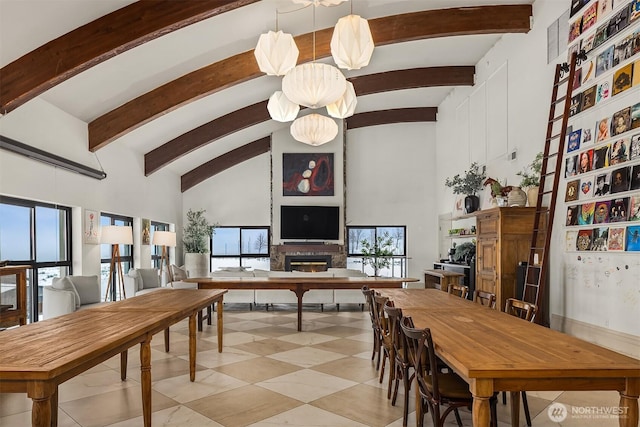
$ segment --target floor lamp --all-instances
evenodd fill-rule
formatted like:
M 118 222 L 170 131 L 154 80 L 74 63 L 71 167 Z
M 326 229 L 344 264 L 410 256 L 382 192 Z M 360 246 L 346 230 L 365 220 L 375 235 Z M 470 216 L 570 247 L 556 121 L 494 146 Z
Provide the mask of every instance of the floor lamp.
M 124 287 L 124 276 L 122 270 L 120 253 L 119 248 L 119 244 L 125 244 L 132 245 L 133 243 L 132 226 L 101 226 L 101 244 L 111 244 L 112 246 L 109 276 L 105 297 L 105 301 L 109 300 L 108 296 L 110 292 L 112 283 L 112 277 L 116 274 L 116 280 L 117 282 L 119 277 L 120 284 L 121 298 L 126 300 L 126 295 Z
M 162 246 L 162 254 L 160 260 L 160 269 L 159 267 L 160 280 L 162 277 L 163 263 L 166 263 L 166 267 L 168 272 L 168 281 L 169 283 L 173 282 L 173 278 L 170 266 L 169 257 L 169 247 L 176 247 L 176 233 L 169 231 L 161 231 L 155 230 L 153 236 L 152 245 Z

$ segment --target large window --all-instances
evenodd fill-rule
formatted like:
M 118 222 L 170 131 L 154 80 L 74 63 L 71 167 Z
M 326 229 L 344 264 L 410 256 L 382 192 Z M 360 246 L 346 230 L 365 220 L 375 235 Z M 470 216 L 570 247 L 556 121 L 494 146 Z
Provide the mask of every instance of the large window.
M 365 265 L 365 259 L 362 253 L 364 240 L 372 244 L 380 237 L 389 238 L 391 241 L 391 250 L 393 254 L 389 268 L 382 269 L 377 273 L 381 276 L 394 277 L 404 277 L 406 272 L 406 226 L 347 226 L 347 243 L 348 247 L 347 262 L 347 268 L 358 269 L 370 275 L 374 275 L 374 269 L 369 265 Z
M 101 244 L 101 295 L 105 295 L 107 290 L 109 277 L 112 251 L 112 245 L 108 244 Z M 127 217 L 113 214 L 101 213 L 101 226 L 115 225 L 118 226 L 132 226 L 133 221 L 131 217 Z M 127 245 L 121 244 L 119 248 L 120 257 L 123 274 L 126 274 L 133 266 L 133 245 Z M 113 301 L 120 299 L 119 279 L 117 279 L 117 266 L 114 265 L 114 271 L 111 277 L 111 283 L 109 299 Z
M 240 266 L 268 270 L 270 269 L 270 252 L 269 227 L 216 227 L 211 239 L 212 257 L 212 271 L 225 267 Z
M 71 208 L 50 204 L 6 197 L 0 197 L 0 260 L 8 260 L 11 265 L 29 265 L 27 288 L 27 317 L 30 322 L 37 321 L 42 312 L 42 287 L 51 285 L 53 278 L 72 274 L 71 243 Z M 15 297 L 15 283 L 5 282 L 3 277 L 0 299 L 9 302 Z
M 152 245 L 151 254 L 152 264 L 154 268 L 160 268 L 160 261 L 162 254 L 162 246 Z M 153 236 L 155 231 L 169 231 L 169 224 L 151 221 L 151 231 L 150 242 L 154 242 Z

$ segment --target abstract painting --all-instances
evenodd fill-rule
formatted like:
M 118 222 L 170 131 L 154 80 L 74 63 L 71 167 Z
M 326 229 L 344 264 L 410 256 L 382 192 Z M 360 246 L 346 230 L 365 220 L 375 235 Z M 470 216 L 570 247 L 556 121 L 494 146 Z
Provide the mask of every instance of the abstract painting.
M 333 153 L 321 153 L 317 154 L 301 153 L 283 153 L 283 196 L 334 196 L 334 157 Z

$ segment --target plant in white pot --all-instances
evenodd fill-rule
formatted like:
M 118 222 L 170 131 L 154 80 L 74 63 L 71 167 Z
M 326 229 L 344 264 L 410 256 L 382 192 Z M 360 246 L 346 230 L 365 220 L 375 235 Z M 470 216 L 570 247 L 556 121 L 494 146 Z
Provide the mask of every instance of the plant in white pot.
M 480 170 L 480 166 L 475 162 L 470 165 L 469 170 L 464 172 L 464 175 L 457 174 L 451 179 L 447 177 L 444 184 L 448 187 L 453 188 L 453 193 L 465 195 L 465 213 L 472 213 L 479 209 L 480 202 L 477 194 L 482 188 L 483 183 L 485 179 L 485 172 Z
M 540 182 L 540 176 L 542 168 L 543 153 L 539 152 L 531 163 L 524 168 L 521 172 L 515 174 L 521 177 L 520 187 L 527 190 L 528 206 L 535 206 L 537 202 Z
M 382 236 L 378 236 L 373 242 L 369 242 L 366 238 L 361 241 L 362 249 L 363 261 L 365 265 L 370 265 L 374 270 L 374 276 L 378 277 L 380 269 L 388 268 L 391 264 L 393 253 L 393 239 L 386 231 Z
M 209 243 L 211 236 L 215 231 L 216 224 L 210 224 L 204 215 L 206 211 L 204 209 L 196 211 L 189 209 L 187 213 L 187 223 L 184 228 L 183 239 L 184 249 L 185 267 L 190 277 L 204 277 L 208 276 L 209 270 L 209 262 L 210 256 Z

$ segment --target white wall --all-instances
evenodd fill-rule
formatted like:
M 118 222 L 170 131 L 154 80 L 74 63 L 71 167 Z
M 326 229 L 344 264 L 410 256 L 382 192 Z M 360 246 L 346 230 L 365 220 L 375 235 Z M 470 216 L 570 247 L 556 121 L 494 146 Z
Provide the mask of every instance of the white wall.
M 37 98 L 0 119 L 0 131 L 2 135 L 96 169 L 104 169 L 108 177 L 103 180 L 97 180 L 54 167 L 4 150 L 0 150 L 0 194 L 15 197 L 58 204 L 75 208 L 72 215 L 74 274 L 100 274 L 100 245 L 82 244 L 82 214 L 85 209 L 132 216 L 138 225 L 134 230 L 134 236 L 139 239 L 141 217 L 173 224 L 181 223 L 182 203 L 179 177 L 165 169 L 146 178 L 143 172 L 143 156 L 117 143 L 113 143 L 95 154 L 88 151 L 87 134 L 87 124 L 71 116 L 42 100 Z M 134 264 L 143 267 L 150 265 L 150 246 L 135 245 Z
M 466 170 L 471 162 L 476 161 L 487 166 L 487 176 L 507 180 L 507 185 L 518 185 L 519 180 L 515 173 L 532 160 L 536 153 L 543 150 L 555 65 L 566 61 L 567 51 L 561 47 L 559 56 L 554 63 L 546 65 L 547 27 L 569 8 L 568 2 L 539 0 L 534 3 L 534 20 L 532 29 L 528 34 L 505 35 L 476 66 L 476 85 L 472 88 L 458 88 L 440 105 L 437 128 L 437 184 L 438 213 L 450 212 L 454 198 L 450 189 L 441 185 L 446 178 Z M 638 265 L 637 255 L 600 253 L 578 262 L 574 253 L 570 256 L 564 254 L 564 225 L 561 217 L 555 224 L 550 254 L 550 310 L 552 326 L 624 352 L 637 355 L 640 331 L 638 298 L 621 300 L 616 294 L 621 289 L 629 293 L 631 288 L 637 288 L 637 272 L 623 273 L 625 266 Z M 505 85 L 507 107 L 503 116 L 507 138 L 506 145 L 497 151 L 488 128 L 493 124 L 500 126 L 493 113 L 472 108 L 482 90 L 487 91 L 484 103 L 489 109 L 491 80 L 502 67 L 506 67 Z M 488 132 L 474 139 L 474 129 L 483 129 L 483 119 Z M 509 161 L 503 156 L 516 150 L 517 160 Z M 460 127 L 468 128 L 469 137 L 460 139 L 465 133 Z M 474 109 L 468 115 L 460 110 L 465 108 Z M 463 122 L 459 118 L 469 116 L 473 118 Z M 486 191 L 480 197 L 488 197 Z M 470 144 L 485 144 L 478 147 Z M 480 120 L 473 114 L 480 114 Z

